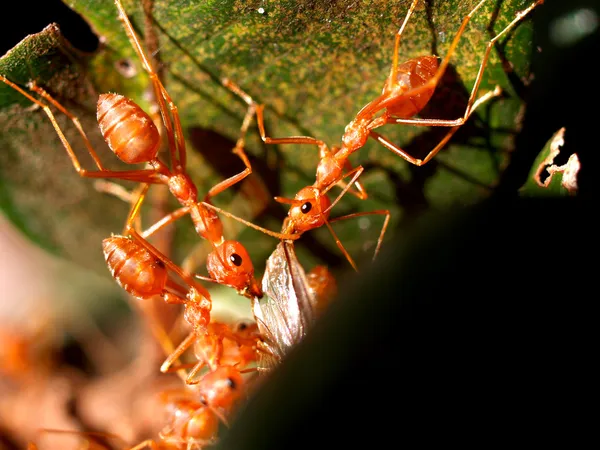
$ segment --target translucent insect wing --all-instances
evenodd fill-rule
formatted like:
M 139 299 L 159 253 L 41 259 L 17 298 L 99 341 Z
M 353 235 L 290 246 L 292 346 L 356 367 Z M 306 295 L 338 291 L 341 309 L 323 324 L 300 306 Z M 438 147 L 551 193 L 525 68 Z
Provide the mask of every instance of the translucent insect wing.
M 266 295 L 260 300 L 255 298 L 253 304 L 253 311 L 260 331 L 268 340 L 275 357 L 281 358 L 289 349 L 300 341 L 305 335 L 307 330 L 314 321 L 313 301 L 305 272 L 298 260 L 295 253 L 293 244 L 284 241 L 279 243 L 276 249 L 267 260 L 266 267 L 262 282 L 262 289 Z M 272 366 L 273 360 L 266 364 Z

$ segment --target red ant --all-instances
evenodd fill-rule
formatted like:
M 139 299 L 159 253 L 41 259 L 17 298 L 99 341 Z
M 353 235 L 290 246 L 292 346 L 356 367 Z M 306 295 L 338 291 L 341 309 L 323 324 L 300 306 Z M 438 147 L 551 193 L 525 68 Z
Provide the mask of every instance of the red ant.
M 159 440 L 148 439 L 132 447 L 128 446 L 127 450 L 139 450 L 146 448 L 157 450 L 170 448 L 180 449 L 201 448 L 216 443 L 220 420 L 227 425 L 231 416 L 235 413 L 235 409 L 246 394 L 247 388 L 247 383 L 238 369 L 232 366 L 223 365 L 203 376 L 198 385 L 192 388 L 169 390 L 161 393 L 168 419 L 168 423 L 159 434 Z M 104 438 L 121 439 L 111 434 L 96 432 L 84 432 L 65 430 L 42 429 L 41 432 L 78 435 L 92 437 L 96 436 Z M 88 448 L 101 448 L 94 441 L 88 440 Z M 29 443 L 28 448 L 32 450 L 37 450 L 37 446 L 33 443 Z
M 208 326 L 207 332 L 201 336 L 191 333 L 184 339 L 173 353 L 165 360 L 160 369 L 163 373 L 188 367 L 192 367 L 185 380 L 186 384 L 190 385 L 197 384 L 199 380 L 194 380 L 195 376 L 206 366 L 212 371 L 216 370 L 219 366 L 224 365 L 239 367 L 245 367 L 249 364 L 256 361 L 263 342 L 256 323 L 250 323 L 244 320 L 238 322 L 232 326 L 221 322 L 211 322 Z M 172 367 L 172 365 L 193 343 L 194 352 L 198 362 L 190 364 Z
M 242 97 L 250 105 L 255 105 L 258 125 L 262 140 L 268 144 L 309 144 L 318 146 L 320 159 L 317 167 L 315 183 L 300 190 L 293 199 L 275 197 L 276 201 L 292 205 L 281 232 L 291 234 L 304 232 L 326 224 L 335 239 L 337 244 L 355 270 L 356 265 L 331 228 L 329 223 L 349 218 L 371 214 L 386 215 L 385 221 L 380 234 L 374 256 L 378 254 L 389 220 L 389 211 L 383 210 L 352 214 L 329 220 L 330 211 L 345 193 L 349 192 L 361 199 L 367 199 L 367 194 L 357 179 L 365 169 L 361 166 L 352 169 L 348 157 L 364 146 L 369 136 L 414 165 L 422 166 L 434 157 L 480 105 L 501 93 L 500 86 L 476 99 L 476 97 L 491 50 L 495 42 L 506 33 L 538 5 L 542 4 L 544 0 L 538 0 L 516 15 L 515 19 L 489 41 L 471 92 L 463 117 L 453 120 L 412 118 L 426 106 L 442 77 L 469 21 L 486 0 L 480 1 L 464 18 L 450 46 L 447 54 L 440 64 L 435 56 L 421 56 L 399 64 L 399 52 L 400 38 L 418 2 L 413 0 L 405 18 L 396 35 L 391 69 L 381 95 L 364 106 L 346 127 L 339 147 L 335 146 L 330 149 L 324 141 L 309 136 L 296 136 L 281 138 L 273 138 L 266 136 L 263 113 L 264 105 L 258 105 L 248 96 Z M 413 157 L 374 130 L 386 124 L 404 124 L 420 126 L 433 126 L 452 127 L 444 137 L 422 160 Z M 344 189 L 332 203 L 325 194 L 337 184 Z M 350 183 L 344 183 L 343 179 L 351 176 Z M 349 189 L 354 183 L 356 191 Z
M 113 236 L 103 241 L 103 249 L 106 262 L 113 277 L 121 287 L 133 296 L 139 299 L 150 299 L 157 295 L 169 304 L 184 304 L 184 319 L 191 325 L 196 336 L 203 336 L 207 332 L 212 304 L 210 294 L 191 277 L 144 239 L 140 237 L 120 236 Z M 155 334 L 166 352 L 172 354 L 172 349 L 164 332 L 158 332 L 155 326 Z M 186 283 L 185 287 L 178 283 L 170 276 L 168 269 L 174 272 Z
M 247 383 L 239 370 L 232 366 L 222 365 L 203 376 L 197 386 L 163 392 L 162 396 L 165 401 L 170 422 L 159 434 L 160 442 L 150 439 L 144 441 L 129 450 L 140 450 L 144 448 L 161 449 L 165 445 L 171 445 L 177 448 L 199 448 L 216 443 L 220 419 L 227 426 L 230 418 L 235 413 L 235 409 L 246 394 L 247 388 Z
M 137 202 L 132 209 L 123 233 L 129 235 L 141 242 L 162 227 L 187 214 L 192 218 L 196 232 L 211 243 L 214 249 L 207 258 L 208 279 L 197 274 L 198 278 L 231 286 L 247 297 L 262 296 L 259 285 L 254 278 L 254 268 L 247 252 L 240 242 L 224 239 L 222 222 L 215 212 L 220 212 L 262 232 L 281 239 L 295 239 L 296 237 L 266 230 L 209 204 L 211 198 L 247 177 L 251 172 L 251 166 L 243 149 L 244 137 L 254 111 L 254 106 L 249 107 L 241 129 L 241 135 L 233 151 L 243 162 L 246 167 L 243 171 L 217 184 L 208 191 L 203 202 L 199 201 L 196 187 L 186 172 L 186 152 L 184 136 L 177 108 L 150 63 L 119 0 L 114 0 L 129 39 L 151 80 L 168 138 L 171 165 L 171 169 L 157 157 L 161 142 L 160 133 L 148 114 L 133 101 L 121 95 L 110 93 L 100 95 L 97 107 L 97 114 L 100 130 L 109 147 L 120 160 L 129 164 L 147 163 L 147 169 L 116 171 L 105 169 L 77 117 L 33 82 L 28 85 L 29 89 L 57 108 L 71 120 L 84 140 L 87 149 L 99 170 L 93 171 L 84 170 L 48 106 L 0 74 L 0 80 L 19 92 L 35 104 L 41 107 L 50 119 L 78 174 L 83 177 L 119 179 L 147 184 L 140 194 Z M 132 224 L 139 211 L 150 184 L 165 184 L 183 207 L 169 214 L 141 234 L 134 230 Z M 236 87 L 230 83 L 225 86 L 237 93 Z

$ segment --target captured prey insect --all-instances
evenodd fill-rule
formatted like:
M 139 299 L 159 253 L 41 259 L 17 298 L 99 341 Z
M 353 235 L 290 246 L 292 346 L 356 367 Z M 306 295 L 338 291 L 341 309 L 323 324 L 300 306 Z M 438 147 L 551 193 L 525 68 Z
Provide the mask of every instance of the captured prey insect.
M 258 327 L 265 342 L 261 344 L 267 349 L 259 355 L 259 369 L 264 370 L 276 366 L 288 351 L 302 339 L 318 317 L 326 310 L 328 305 L 337 296 L 337 284 L 331 273 L 323 266 L 316 266 L 307 274 L 299 263 L 292 243 L 284 241 L 279 243 L 275 250 L 268 258 L 262 284 L 265 297 L 253 300 L 253 311 Z
M 436 155 L 478 107 L 490 99 L 502 94 L 499 86 L 477 98 L 477 94 L 489 56 L 495 42 L 508 32 L 531 11 L 544 1 L 538 0 L 517 14 L 511 22 L 488 42 L 463 116 L 453 120 L 418 118 L 414 117 L 426 106 L 443 76 L 469 21 L 487 0 L 480 1 L 464 18 L 449 47 L 447 54 L 439 64 L 437 56 L 421 56 L 399 64 L 400 39 L 410 17 L 418 4 L 418 0 L 413 1 L 395 37 L 391 69 L 380 95 L 363 107 L 346 127 L 339 146 L 330 147 L 323 141 L 309 136 L 296 136 L 280 138 L 273 138 L 266 135 L 263 115 L 264 105 L 256 105 L 257 122 L 262 140 L 268 144 L 304 144 L 317 145 L 319 152 L 319 160 L 314 184 L 301 189 L 293 199 L 277 197 L 276 201 L 291 205 L 282 233 L 299 233 L 325 225 L 331 230 L 338 246 L 356 271 L 356 265 L 329 225 L 331 222 L 362 215 L 375 214 L 386 216 L 374 254 L 378 254 L 389 220 L 389 211 L 385 210 L 359 213 L 334 219 L 329 218 L 330 211 L 347 191 L 361 199 L 367 199 L 367 193 L 358 180 L 364 169 L 361 165 L 353 169 L 349 162 L 350 155 L 362 148 L 370 137 L 407 161 L 418 166 L 424 165 Z M 410 155 L 374 130 L 387 124 L 400 124 L 422 126 L 450 127 L 450 129 L 437 145 L 421 160 Z M 342 191 L 332 203 L 325 194 L 336 185 L 343 187 Z M 251 97 L 242 97 L 250 105 L 255 104 Z M 350 177 L 348 183 L 343 180 Z

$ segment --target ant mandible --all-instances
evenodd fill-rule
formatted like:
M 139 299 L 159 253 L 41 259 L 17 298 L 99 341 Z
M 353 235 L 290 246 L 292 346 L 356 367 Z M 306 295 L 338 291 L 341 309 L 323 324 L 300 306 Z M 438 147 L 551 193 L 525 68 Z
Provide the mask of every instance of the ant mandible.
M 486 0 L 480 1 L 464 18 L 451 43 L 445 58 L 439 64 L 436 56 L 421 56 L 399 64 L 399 53 L 400 39 L 410 17 L 418 4 L 418 0 L 414 0 L 411 5 L 395 37 L 392 65 L 381 95 L 364 106 L 346 127 L 339 147 L 328 147 L 324 141 L 309 136 L 296 136 L 281 138 L 273 138 L 266 135 L 264 121 L 264 105 L 258 105 L 248 96 L 242 98 L 250 105 L 255 105 L 258 127 L 263 142 L 270 144 L 305 144 L 316 145 L 319 150 L 319 162 L 317 167 L 315 183 L 300 190 L 293 199 L 275 197 L 278 202 L 292 205 L 281 232 L 288 234 L 301 233 L 326 224 L 335 239 L 337 244 L 355 270 L 356 265 L 329 225 L 333 222 L 353 217 L 375 214 L 386 216 L 374 254 L 374 259 L 379 252 L 389 219 L 389 211 L 383 210 L 357 213 L 329 220 L 329 212 L 347 191 L 361 199 L 367 199 L 367 193 L 358 180 L 364 169 L 361 165 L 353 169 L 349 162 L 350 155 L 362 148 L 370 137 L 414 165 L 421 166 L 427 163 L 437 154 L 477 108 L 486 101 L 501 94 L 500 86 L 476 99 L 477 94 L 489 56 L 495 42 L 503 36 L 544 0 L 538 0 L 522 11 L 500 32 L 493 37 L 488 43 L 481 63 L 463 116 L 454 120 L 414 118 L 425 106 L 431 98 L 443 75 L 469 21 Z M 387 124 L 405 124 L 409 125 L 451 127 L 445 136 L 422 160 L 415 158 L 374 130 Z M 325 194 L 336 185 L 340 185 L 344 189 L 332 203 Z M 347 184 L 343 180 L 348 177 L 352 177 Z M 357 190 L 350 189 L 353 184 Z

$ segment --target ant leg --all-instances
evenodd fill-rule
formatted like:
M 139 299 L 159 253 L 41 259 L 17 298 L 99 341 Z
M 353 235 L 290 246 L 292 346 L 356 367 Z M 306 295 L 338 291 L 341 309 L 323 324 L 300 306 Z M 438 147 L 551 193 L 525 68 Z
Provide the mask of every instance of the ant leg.
M 275 138 L 267 137 L 266 134 L 264 124 L 264 114 L 263 116 L 264 105 L 257 105 L 256 110 L 257 123 L 258 125 L 261 138 L 266 144 L 306 144 L 317 145 L 321 153 L 328 151 L 327 145 L 322 141 L 312 137 L 304 136 L 295 136 L 283 138 Z
M 200 379 L 195 378 L 196 376 L 200 371 L 200 370 L 206 366 L 206 363 L 203 361 L 199 361 L 199 362 L 195 364 L 191 371 L 188 373 L 188 377 L 185 381 L 185 383 L 189 385 L 193 385 L 197 384 L 201 381 L 201 377 Z
M 37 86 L 32 85 L 32 89 L 36 89 L 38 93 L 49 101 L 72 120 L 83 139 L 88 150 L 98 167 L 99 171 L 90 171 L 83 169 L 73 149 L 64 134 L 58 123 L 54 114 L 46 104 L 35 98 L 20 87 L 0 74 L 0 80 L 24 96 L 43 110 L 50 120 L 57 134 L 68 154 L 77 173 L 82 177 L 95 178 L 117 178 L 132 181 L 145 181 L 151 183 L 158 183 L 162 182 L 156 176 L 156 171 L 147 169 L 124 171 L 114 171 L 106 170 L 102 165 L 90 142 L 80 124 L 77 118 L 68 111 L 47 93 Z
M 119 184 L 101 180 L 97 180 L 94 185 L 97 190 L 114 196 L 129 204 L 133 205 L 137 203 L 141 195 L 145 196 L 145 192 L 150 185 L 145 184 L 138 187 L 139 193 L 127 191 L 124 187 Z M 131 220 L 136 222 L 135 226 L 142 238 L 146 239 L 164 227 L 189 213 L 189 207 L 181 207 L 165 216 L 144 231 L 139 231 L 142 229 L 139 214 L 139 208 L 133 215 Z
M 186 152 L 183 132 L 177 108 L 152 66 L 129 20 L 120 0 L 114 0 L 116 6 L 119 12 L 119 19 L 123 22 L 126 33 L 145 70 L 148 74 L 154 87 L 155 94 L 167 133 L 169 144 L 170 155 L 173 166 L 179 171 L 185 170 L 186 162 Z M 173 124 L 168 114 L 169 110 L 173 118 Z M 179 159 L 176 158 L 178 153 Z
M 542 0 L 538 0 L 527 8 L 517 13 L 516 17 L 500 32 L 489 41 L 488 43 L 473 86 L 464 115 L 460 118 L 453 120 L 423 119 L 407 119 L 395 118 L 387 123 L 433 126 L 460 126 L 468 119 L 471 113 L 476 107 L 476 103 L 486 101 L 482 99 L 491 93 L 486 94 L 475 102 L 475 97 L 478 91 L 483 75 L 486 66 L 489 59 L 490 53 L 495 43 L 527 15 L 531 11 L 536 7 L 544 2 Z M 499 85 L 493 90 L 494 95 L 487 97 L 496 96 L 501 93 Z
M 157 443 L 153 440 L 152 439 L 148 439 L 132 447 L 131 447 L 127 450 L 141 450 L 145 448 L 148 448 L 152 450 L 160 450 L 160 448 Z
M 143 238 L 147 238 L 165 226 L 171 223 L 188 214 L 190 210 L 188 206 L 182 207 L 166 215 L 155 223 L 150 227 L 140 233 Z
M 264 124 L 264 116 L 263 112 L 265 106 L 257 104 L 248 94 L 243 91 L 229 79 L 226 78 L 222 80 L 222 84 L 243 99 L 247 103 L 249 107 L 254 107 L 256 114 L 258 126 L 261 138 L 266 144 L 304 144 L 317 145 L 321 152 L 328 150 L 325 142 L 312 137 L 304 136 L 295 136 L 283 138 L 273 138 L 266 136 Z
M 170 371 L 171 367 L 181 356 L 197 339 L 195 331 L 191 331 L 188 335 L 179 345 L 167 358 L 160 367 L 160 371 L 163 373 Z
M 29 89 L 35 92 L 54 106 L 72 121 L 78 131 L 83 138 L 85 144 L 89 152 L 97 166 L 100 170 L 105 170 L 96 152 L 93 148 L 78 118 L 69 111 L 42 88 L 36 85 L 35 81 L 31 81 L 28 85 Z
M 338 196 L 329 206 L 323 213 L 326 213 L 332 209 L 336 205 L 346 192 L 348 192 L 351 186 L 356 183 L 356 179 L 357 180 L 364 170 L 363 166 L 357 166 L 357 167 L 346 173 L 342 175 L 338 182 L 347 177 L 353 174 L 353 176 L 349 183 L 347 183 L 342 191 Z M 326 194 L 331 188 L 337 184 L 337 182 L 332 183 L 321 192 L 321 196 L 322 195 Z
M 342 180 L 345 177 L 350 173 L 354 173 L 354 169 L 349 160 L 348 162 L 347 158 L 344 164 L 344 168 L 347 172 L 338 180 L 336 184 L 348 193 L 362 200 L 366 200 L 368 197 L 368 195 L 365 188 L 357 178 L 354 182 L 355 189 L 345 187 L 349 184 Z
M 380 250 L 384 235 L 387 229 L 389 223 L 390 217 L 390 210 L 376 210 L 374 211 L 354 213 L 343 216 L 336 218 L 330 220 L 329 223 L 331 223 L 356 217 L 359 217 L 369 215 L 385 215 L 386 217 L 383 224 L 378 240 L 376 248 L 373 257 L 374 261 Z
M 301 236 L 298 234 L 287 234 L 274 232 L 272 231 L 256 225 L 239 217 L 232 214 L 224 210 L 209 203 L 203 202 L 201 203 L 206 207 L 224 215 L 237 221 L 249 227 L 275 238 L 282 240 L 296 240 Z
M 136 199 L 141 193 L 144 188 L 148 184 L 142 184 L 133 191 L 129 191 L 119 184 L 114 182 L 99 179 L 94 182 L 94 188 L 99 192 L 109 194 L 116 197 L 126 203 L 132 205 L 137 201 Z M 139 215 L 135 215 L 135 227 L 138 231 L 142 230 L 141 219 Z
M 432 126 L 451 126 L 460 125 L 466 121 L 470 113 L 471 109 L 474 109 L 473 103 L 481 82 L 484 70 L 487 64 L 491 50 L 495 42 L 503 36 L 535 8 L 544 2 L 544 0 L 537 0 L 523 10 L 519 11 L 514 19 L 500 32 L 489 41 L 480 66 L 469 100 L 465 113 L 463 118 L 452 121 L 443 121 L 439 120 L 428 124 Z M 458 44 L 459 39 L 463 33 L 468 21 L 486 0 L 482 0 L 464 19 L 456 35 L 451 44 L 447 54 L 440 65 L 437 72 L 428 82 L 423 85 L 405 92 L 406 96 L 413 96 L 425 91 L 436 87 L 444 73 L 451 57 Z M 395 123 L 411 124 L 415 125 L 422 120 L 410 119 L 397 119 Z
M 242 180 L 252 173 L 251 164 L 244 150 L 245 142 L 245 138 L 252 118 L 255 114 L 257 105 L 248 94 L 243 91 L 234 83 L 228 79 L 223 79 L 223 85 L 246 101 L 248 108 L 243 121 L 240 131 L 240 135 L 232 152 L 238 156 L 242 161 L 246 168 L 241 172 L 236 175 L 232 176 L 212 187 L 205 196 L 204 201 L 209 202 L 211 198 Z
M 325 221 L 325 224 L 332 235 L 338 247 L 342 252 L 353 268 L 357 273 L 358 271 L 356 264 L 345 248 L 329 223 L 329 221 Z
M 126 203 L 130 204 L 134 204 L 137 195 L 133 192 L 128 190 L 120 184 L 113 182 L 99 179 L 94 182 L 94 187 L 96 191 L 114 196 Z
M 388 76 L 388 86 L 391 90 L 392 86 L 393 80 L 396 80 L 397 76 L 398 58 L 399 52 L 400 38 L 407 24 L 409 19 L 413 12 L 419 0 L 414 0 L 410 7 L 400 28 L 396 34 L 393 54 L 392 65 L 389 78 Z
M 456 125 L 448 131 L 448 132 L 441 140 L 426 156 L 423 160 L 414 157 L 410 155 L 401 148 L 397 146 L 381 135 L 371 130 L 368 135 L 376 140 L 385 147 L 403 158 L 407 161 L 417 166 L 422 166 L 432 159 L 445 145 L 461 126 L 462 125 Z M 481 104 L 500 93 L 498 87 L 497 90 L 486 93 L 475 102 L 470 112 L 471 113 L 475 111 Z
M 171 372 L 195 367 L 198 363 L 185 363 L 175 366 L 171 366 L 163 373 L 171 373 Z M 186 376 L 183 380 L 185 382 L 186 378 L 187 380 L 187 373 Z

